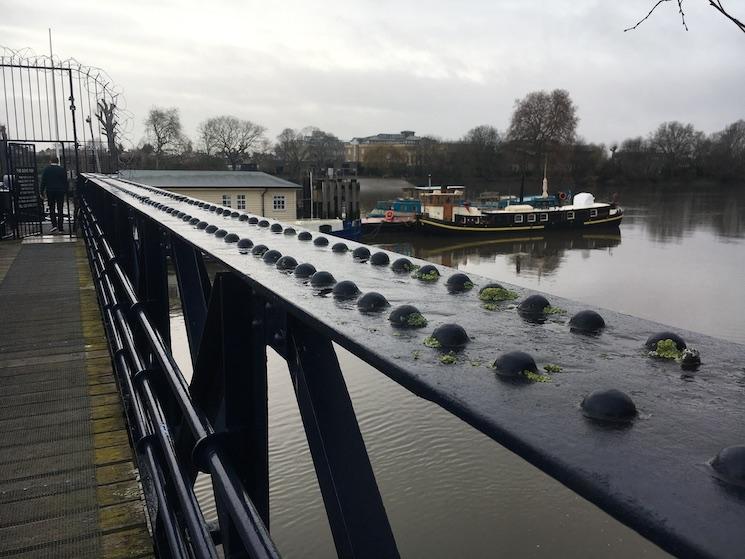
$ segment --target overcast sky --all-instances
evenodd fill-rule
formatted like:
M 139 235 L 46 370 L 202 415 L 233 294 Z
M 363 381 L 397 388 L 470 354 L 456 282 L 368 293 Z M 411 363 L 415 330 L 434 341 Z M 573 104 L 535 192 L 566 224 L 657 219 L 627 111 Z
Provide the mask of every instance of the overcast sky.
M 135 120 L 131 141 L 137 143 L 144 134 L 143 118 L 152 105 L 179 107 L 185 132 L 194 136 L 198 122 L 211 115 L 230 114 L 266 125 L 271 140 L 285 127 L 317 126 L 347 140 L 352 137 L 409 129 L 454 140 L 478 124 L 492 124 L 502 131 L 507 128 L 515 99 L 537 89 L 567 88 L 578 108 L 580 133 L 586 140 L 607 143 L 649 133 L 661 122 L 671 120 L 690 122 L 707 134 L 745 116 L 745 36 L 701 0 L 685 1 L 689 32 L 682 29 L 675 2 L 667 3 L 635 32 L 622 32 L 647 12 L 653 1 L 528 0 L 418 1 L 395 0 L 347 1 L 153 0 L 0 0 L 0 44 L 13 48 L 31 47 L 38 55 L 47 52 L 47 27 L 53 27 L 55 54 L 104 68 L 123 90 Z M 745 2 L 729 2 L 734 14 L 745 18 Z

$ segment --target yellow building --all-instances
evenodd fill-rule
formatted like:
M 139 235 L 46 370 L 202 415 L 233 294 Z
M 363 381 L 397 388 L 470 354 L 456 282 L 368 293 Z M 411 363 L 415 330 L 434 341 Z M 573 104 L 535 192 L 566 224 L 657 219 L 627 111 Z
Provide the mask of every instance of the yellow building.
M 295 220 L 297 216 L 297 195 L 302 186 L 263 172 L 253 171 L 201 171 L 179 170 L 127 170 L 119 172 L 121 178 L 156 187 L 216 204 L 283 221 Z
M 411 166 L 415 164 L 416 154 L 416 147 L 421 138 L 416 136 L 414 131 L 406 130 L 396 134 L 383 133 L 372 136 L 364 137 L 355 137 L 349 142 L 345 143 L 345 153 L 347 162 L 362 164 L 368 163 L 368 154 L 378 151 L 382 148 L 389 148 L 394 149 L 399 152 L 407 165 Z

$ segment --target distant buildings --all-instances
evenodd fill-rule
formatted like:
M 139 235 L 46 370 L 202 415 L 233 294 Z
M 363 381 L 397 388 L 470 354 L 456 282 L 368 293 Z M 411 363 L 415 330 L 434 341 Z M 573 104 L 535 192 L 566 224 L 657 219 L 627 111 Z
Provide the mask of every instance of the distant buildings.
M 125 179 L 161 188 L 209 202 L 284 221 L 297 219 L 297 193 L 302 186 L 263 172 L 253 171 L 148 170 L 127 170 L 120 172 L 120 176 Z
M 422 138 L 416 136 L 415 131 L 405 130 L 398 133 L 383 133 L 366 137 L 355 137 L 349 142 L 345 143 L 345 149 L 346 161 L 359 165 L 365 165 L 370 158 L 390 157 L 391 152 L 395 152 L 402 157 L 407 165 L 414 165 L 416 158 L 416 146 Z

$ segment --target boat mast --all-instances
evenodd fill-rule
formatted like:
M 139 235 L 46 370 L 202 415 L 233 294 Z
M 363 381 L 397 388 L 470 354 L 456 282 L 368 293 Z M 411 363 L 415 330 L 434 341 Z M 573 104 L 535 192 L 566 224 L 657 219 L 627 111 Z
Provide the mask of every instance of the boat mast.
M 547 164 L 548 154 L 546 153 L 544 165 L 544 175 L 542 185 L 543 189 L 542 194 L 543 199 L 548 197 L 548 191 L 547 168 Z

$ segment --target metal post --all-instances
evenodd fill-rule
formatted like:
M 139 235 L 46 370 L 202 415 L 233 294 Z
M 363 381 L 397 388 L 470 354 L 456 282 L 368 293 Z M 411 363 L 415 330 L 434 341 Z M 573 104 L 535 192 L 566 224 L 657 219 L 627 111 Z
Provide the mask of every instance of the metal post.
M 299 321 L 288 318 L 288 363 L 305 429 L 337 551 L 339 557 L 372 558 L 394 558 L 399 556 L 393 534 L 382 501 L 346 386 L 331 341 Z
M 264 327 L 264 300 L 251 292 L 248 285 L 233 273 L 218 273 L 215 279 L 190 389 L 194 401 L 203 411 L 223 440 L 222 446 L 234 464 L 240 464 L 238 476 L 265 525 L 269 526 L 268 422 L 268 407 L 265 336 Z M 239 540 L 220 519 L 224 545 Z
M 177 237 L 171 237 L 171 254 L 178 283 L 182 309 L 184 318 L 192 363 L 195 366 L 207 315 L 207 311 L 211 288 L 209 277 L 201 253 L 193 247 Z

